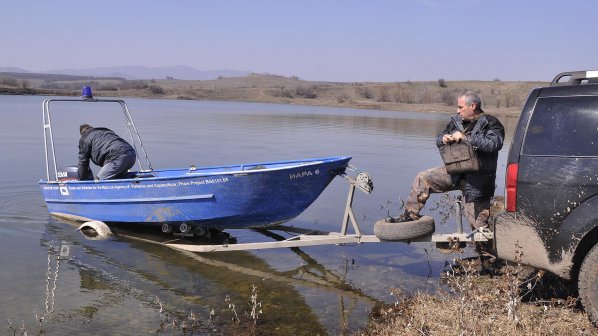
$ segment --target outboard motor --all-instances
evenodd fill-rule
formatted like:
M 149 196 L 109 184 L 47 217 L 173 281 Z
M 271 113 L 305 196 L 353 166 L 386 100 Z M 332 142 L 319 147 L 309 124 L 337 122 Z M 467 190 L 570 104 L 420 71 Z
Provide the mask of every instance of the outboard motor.
M 78 175 L 78 166 L 66 166 L 64 167 L 59 167 L 57 170 L 57 175 L 58 181 L 62 182 L 66 181 L 75 180 L 79 180 Z

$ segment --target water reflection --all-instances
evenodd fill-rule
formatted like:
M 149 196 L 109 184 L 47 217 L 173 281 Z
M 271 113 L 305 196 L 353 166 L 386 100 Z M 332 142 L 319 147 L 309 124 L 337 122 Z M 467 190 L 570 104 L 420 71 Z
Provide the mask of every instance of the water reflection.
M 75 228 L 75 224 L 62 220 L 51 220 L 42 244 L 48 247 L 48 268 L 46 294 L 46 315 L 49 321 L 48 330 L 75 330 L 78 326 L 61 317 L 68 315 L 75 321 L 86 320 L 112 334 L 126 334 L 129 328 L 124 325 L 123 319 L 128 319 L 120 307 L 140 303 L 150 310 L 156 308 L 156 298 L 172 315 L 186 318 L 181 313 L 189 310 L 190 305 L 194 312 L 204 316 L 207 322 L 211 308 L 217 312 L 211 322 L 213 327 L 225 329 L 230 327 L 229 320 L 231 313 L 224 303 L 225 297 L 230 297 L 238 306 L 239 313 L 246 312 L 253 284 L 259 289 L 258 296 L 264 310 L 260 331 L 275 334 L 327 334 L 330 330 L 330 321 L 323 322 L 310 303 L 306 302 L 302 291 L 309 287 L 337 298 L 340 305 L 338 326 L 347 325 L 363 312 L 380 301 L 364 293 L 348 281 L 347 275 L 351 270 L 350 264 L 341 272 L 327 268 L 306 252 L 298 248 L 290 249 L 303 261 L 295 269 L 283 271 L 275 270 L 262 258 L 247 252 L 212 253 L 207 255 L 173 250 L 157 243 L 171 237 L 153 234 L 151 230 L 131 230 L 116 228 L 116 237 L 105 241 L 86 240 Z M 59 276 L 60 263 L 66 264 L 69 269 L 78 271 L 80 294 L 91 294 L 97 298 L 82 305 L 71 306 L 73 302 L 64 296 L 69 281 Z M 275 239 L 285 238 L 271 233 L 265 233 Z M 157 326 L 158 318 L 152 323 Z
M 274 127 L 296 127 L 298 126 L 310 128 L 333 128 L 340 127 L 349 129 L 357 133 L 370 133 L 389 132 L 393 134 L 400 134 L 408 137 L 412 136 L 421 137 L 435 137 L 444 128 L 445 120 L 429 120 L 388 117 L 361 116 L 331 115 L 315 114 L 299 115 L 278 114 L 280 115 L 234 116 L 233 118 L 241 121 L 250 128 L 252 124 L 261 127 L 265 125 L 270 125 Z

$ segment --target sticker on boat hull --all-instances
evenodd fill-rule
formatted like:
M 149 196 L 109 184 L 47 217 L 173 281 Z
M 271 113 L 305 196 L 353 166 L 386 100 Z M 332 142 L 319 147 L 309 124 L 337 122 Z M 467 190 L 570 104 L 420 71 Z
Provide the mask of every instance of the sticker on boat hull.
M 69 191 L 67 187 L 65 186 L 60 186 L 59 191 L 60 189 L 60 194 L 64 196 L 68 196 L 69 195 Z
M 295 179 L 307 177 L 320 174 L 318 169 L 312 172 L 311 170 L 294 173 L 289 174 L 290 180 Z

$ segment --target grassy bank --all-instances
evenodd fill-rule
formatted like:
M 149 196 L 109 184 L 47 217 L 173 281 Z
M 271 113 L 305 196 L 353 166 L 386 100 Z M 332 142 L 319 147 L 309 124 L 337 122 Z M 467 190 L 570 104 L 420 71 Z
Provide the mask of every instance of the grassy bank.
M 490 113 L 504 115 L 518 115 L 527 95 L 532 88 L 548 84 L 541 82 L 510 82 L 497 80 L 491 81 L 447 81 L 443 80 L 415 82 L 362 82 L 346 83 L 305 81 L 295 77 L 287 77 L 272 75 L 254 74 L 244 77 L 199 81 L 168 79 L 138 80 L 127 80 L 120 78 L 103 78 L 57 75 L 0 73 L 0 94 L 79 95 L 82 86 L 92 86 L 97 96 L 135 97 L 173 99 L 234 101 L 329 106 L 400 111 L 427 112 L 454 112 L 456 95 L 466 90 L 473 90 L 479 93 L 483 100 L 485 110 Z
M 370 324 L 366 330 L 356 333 L 361 336 L 382 335 L 508 335 L 512 336 L 537 335 L 598 335 L 598 330 L 590 323 L 586 314 L 581 310 L 574 287 L 553 275 L 539 271 L 534 271 L 519 265 L 506 265 L 503 261 L 482 268 L 479 259 L 471 259 L 467 260 L 455 259 L 453 264 L 448 266 L 436 293 L 421 293 L 405 296 L 398 290 L 393 291 L 397 302 L 373 310 Z

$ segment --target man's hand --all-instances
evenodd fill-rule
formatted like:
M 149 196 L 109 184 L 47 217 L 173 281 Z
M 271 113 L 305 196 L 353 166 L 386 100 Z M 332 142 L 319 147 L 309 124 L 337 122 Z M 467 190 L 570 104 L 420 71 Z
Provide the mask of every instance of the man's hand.
M 442 140 L 441 140 L 443 144 L 447 144 L 455 142 L 460 142 L 465 139 L 466 139 L 466 136 L 462 133 L 458 131 L 451 135 L 447 134 L 443 135 Z
M 452 140 L 456 142 L 460 142 L 465 139 L 466 139 L 466 136 L 462 133 L 458 131 L 451 135 Z

